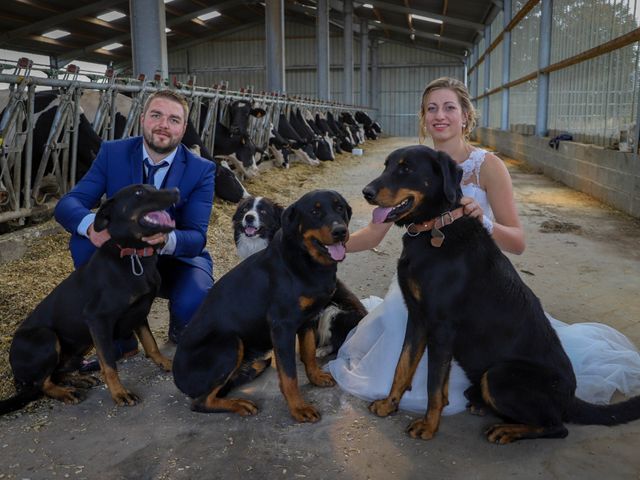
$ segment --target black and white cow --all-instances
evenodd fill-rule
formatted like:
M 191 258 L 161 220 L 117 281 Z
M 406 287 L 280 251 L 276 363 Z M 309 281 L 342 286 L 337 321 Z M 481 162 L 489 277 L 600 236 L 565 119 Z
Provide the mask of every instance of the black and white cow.
M 371 119 L 369 115 L 362 111 L 357 111 L 355 114 L 355 120 L 359 123 L 363 125 L 364 131 L 366 138 L 373 140 L 377 139 L 379 134 L 381 131 L 379 124 Z
M 269 154 L 273 157 L 275 165 L 282 168 L 289 168 L 290 164 L 290 156 L 295 156 L 291 143 L 281 135 L 277 131 L 272 124 L 270 124 L 269 131 L 268 146 L 267 146 Z
M 335 154 L 332 147 L 332 142 L 327 140 L 318 129 L 312 119 L 313 118 L 309 112 L 308 115 L 312 117 L 309 120 L 306 116 L 303 116 L 301 110 L 298 108 L 295 113 L 295 122 L 294 129 L 297 125 L 302 131 L 306 132 L 307 137 L 313 142 L 316 156 L 319 160 L 328 161 L 335 160 Z
M 340 119 L 345 126 L 351 131 L 353 137 L 357 144 L 362 144 L 365 140 L 364 130 L 355 120 L 350 112 L 341 112 Z
M 327 122 L 330 127 L 336 134 L 339 139 L 340 143 L 340 148 L 345 151 L 352 152 L 353 149 L 357 144 L 352 135 L 351 131 L 347 128 L 340 122 L 337 121 L 331 112 L 327 112 L 326 116 Z
M 277 132 L 280 136 L 286 140 L 290 146 L 294 155 L 289 157 L 291 161 L 296 160 L 316 167 L 320 163 L 314 152 L 313 145 L 301 137 L 288 121 L 285 114 L 281 113 L 279 116 Z
M 331 142 L 332 148 L 335 154 L 339 154 L 344 153 L 340 145 L 341 141 L 339 136 L 339 132 L 333 130 L 328 123 L 326 118 L 326 114 L 317 113 L 315 117 L 315 124 L 322 134 L 327 140 Z
M 248 133 L 250 116 L 261 118 L 267 113 L 261 108 L 254 108 L 250 100 L 236 100 L 227 107 L 224 115 L 219 117 L 215 132 L 214 153 L 215 158 L 223 158 L 229 161 L 241 176 L 249 178 L 255 176 L 258 172 L 256 157 L 261 156 L 261 152 L 259 151 Z
M 42 163 L 47 148 L 48 142 L 57 143 L 61 141 L 65 131 L 61 129 L 58 135 L 51 131 L 60 103 L 60 92 L 56 90 L 37 91 L 34 96 L 34 120 L 32 150 L 32 162 L 31 177 L 32 187 Z M 81 112 L 79 121 L 75 181 L 79 180 L 89 169 L 98 152 L 101 142 L 100 137 L 96 134 L 86 116 Z M 41 185 L 40 199 L 44 200 L 44 195 L 63 193 L 59 191 L 59 186 L 52 176 L 55 167 L 49 154 L 43 174 L 43 181 Z M 1 91 L 0 96 L 0 108 L 2 108 L 1 117 L 8 98 L 8 91 Z M 23 158 L 27 148 L 23 148 Z

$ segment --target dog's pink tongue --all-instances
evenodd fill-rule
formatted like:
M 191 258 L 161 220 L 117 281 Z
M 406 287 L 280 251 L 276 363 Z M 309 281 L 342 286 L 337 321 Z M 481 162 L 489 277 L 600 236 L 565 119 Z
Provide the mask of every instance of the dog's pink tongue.
M 333 259 L 337 261 L 341 261 L 345 258 L 346 254 L 346 250 L 344 245 L 341 243 L 331 245 L 327 245 L 327 248 L 332 258 Z
M 373 210 L 372 217 L 372 222 L 376 224 L 383 223 L 386 219 L 389 213 L 392 209 L 392 207 L 378 207 Z
M 246 235 L 251 236 L 255 235 L 255 234 L 257 230 L 255 227 L 246 226 L 248 227 L 245 227 L 244 231 Z
M 146 217 L 151 221 L 160 225 L 172 227 L 175 227 L 175 222 L 166 211 L 154 211 L 146 214 Z

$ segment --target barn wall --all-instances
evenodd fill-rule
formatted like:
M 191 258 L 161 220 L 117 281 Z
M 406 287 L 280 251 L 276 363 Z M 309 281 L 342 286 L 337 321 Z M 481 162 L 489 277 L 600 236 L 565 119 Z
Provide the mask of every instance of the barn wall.
M 366 106 L 379 108 L 377 116 L 387 134 L 417 137 L 417 116 L 420 96 L 425 85 L 431 80 L 444 75 L 452 76 L 463 79 L 464 71 L 463 66 L 451 57 L 390 43 L 381 43 L 378 48 L 379 90 L 373 97 L 375 104 Z M 229 81 L 229 88 L 235 90 L 250 86 L 257 92 L 265 90 L 265 25 L 254 25 L 244 30 L 188 49 L 170 53 L 169 58 L 170 74 L 183 81 L 187 80 L 189 74 L 195 74 L 197 85 L 208 86 L 225 81 Z M 285 22 L 286 89 L 288 94 L 317 98 L 315 30 L 315 25 Z M 344 43 L 342 31 L 332 29 L 330 39 L 330 94 L 333 101 L 342 102 L 344 97 L 342 64 Z M 356 35 L 353 56 L 354 60 L 353 93 L 357 103 L 360 99 L 360 42 Z

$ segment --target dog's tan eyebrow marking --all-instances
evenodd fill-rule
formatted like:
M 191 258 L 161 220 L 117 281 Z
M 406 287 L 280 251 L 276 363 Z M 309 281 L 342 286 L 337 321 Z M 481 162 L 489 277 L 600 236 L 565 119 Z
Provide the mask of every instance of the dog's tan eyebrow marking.
M 316 299 L 312 297 L 300 296 L 298 301 L 300 306 L 301 310 L 305 310 L 311 307 L 315 303 Z

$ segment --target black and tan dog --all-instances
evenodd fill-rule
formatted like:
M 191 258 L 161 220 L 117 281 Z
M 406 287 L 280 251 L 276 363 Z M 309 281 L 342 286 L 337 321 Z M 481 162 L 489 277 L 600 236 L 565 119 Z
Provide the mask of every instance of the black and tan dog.
M 72 273 L 44 299 L 17 329 L 11 345 L 9 358 L 17 390 L 16 396 L 0 402 L 0 414 L 16 410 L 45 394 L 66 403 L 78 403 L 83 397 L 80 389 L 96 385 L 97 379 L 88 375 L 73 375 L 85 354 L 95 345 L 101 369 L 113 400 L 119 405 L 134 405 L 139 398 L 122 385 L 117 374 L 113 338 L 127 338 L 134 331 L 144 347 L 146 355 L 168 372 L 171 368 L 171 361 L 160 353 L 147 321 L 147 315 L 160 285 L 160 276 L 156 268 L 157 256 L 152 248 L 140 239 L 161 232 L 169 232 L 175 228 L 174 222 L 164 210 L 179 200 L 178 189 L 157 190 L 148 185 L 132 185 L 122 189 L 99 208 L 93 225 L 96 231 L 107 230 L 112 238 L 95 252 L 87 263 Z
M 281 226 L 281 219 L 284 208 L 267 197 L 249 197 L 243 199 L 238 205 L 232 219 L 234 238 L 239 259 L 243 260 L 252 254 L 264 249 L 271 241 Z M 360 301 L 347 287 L 343 282 L 337 279 L 336 290 L 330 303 L 320 313 L 315 327 L 317 346 L 316 353 L 319 358 L 324 357 L 338 351 L 349 333 L 367 313 L 365 308 Z M 245 296 L 246 301 L 252 301 L 252 292 L 246 292 Z
M 299 422 L 314 422 L 320 419 L 318 411 L 303 399 L 299 390 L 296 371 L 295 346 L 296 334 L 299 340 L 300 356 L 310 383 L 324 387 L 333 386 L 335 382 L 329 373 L 323 372 L 316 363 L 314 321 L 317 315 L 329 302 L 336 288 L 337 262 L 344 259 L 351 209 L 343 197 L 336 192 L 324 190 L 307 193 L 287 208 L 282 215 L 282 227 L 265 249 L 250 256 L 216 282 L 183 334 L 177 348 L 173 365 L 174 380 L 179 389 L 193 399 L 192 409 L 201 412 L 231 411 L 243 415 L 254 415 L 258 409 L 252 401 L 239 398 L 224 398 L 230 389 L 253 378 L 268 366 L 264 356 L 273 348 L 282 392 L 287 402 L 291 415 Z
M 494 425 L 486 431 L 489 442 L 504 443 L 530 438 L 561 438 L 569 434 L 563 423 L 614 425 L 640 418 L 640 397 L 607 406 L 589 404 L 575 397 L 576 379 L 570 362 L 538 299 L 522 281 L 510 262 L 478 221 L 462 215 L 460 181 L 462 172 L 447 155 L 422 146 L 413 146 L 394 151 L 388 156 L 383 173 L 363 189 L 363 194 L 369 202 L 380 207 L 374 213 L 374 218 L 406 227 L 407 231 L 403 238 L 403 251 L 398 264 L 398 278 L 408 311 L 406 335 L 390 392 L 387 398 L 372 402 L 369 410 L 382 417 L 397 410 L 402 395 L 411 385 L 411 381 L 424 350 L 428 346 L 428 404 L 425 417 L 410 424 L 407 431 L 411 436 L 430 440 L 438 429 L 442 410 L 448 403 L 448 380 L 452 358 L 457 360 L 473 385 L 465 392 L 473 411 L 491 410 L 508 423 Z

